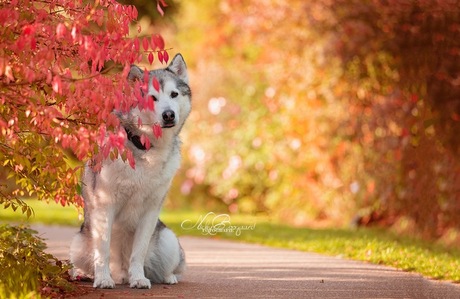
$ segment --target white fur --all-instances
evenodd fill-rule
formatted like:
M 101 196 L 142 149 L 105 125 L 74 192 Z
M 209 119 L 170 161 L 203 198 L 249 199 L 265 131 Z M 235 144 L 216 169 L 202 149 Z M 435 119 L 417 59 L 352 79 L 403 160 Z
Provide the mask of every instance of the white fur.
M 147 271 L 146 275 L 151 278 L 152 281 L 157 283 L 176 284 L 180 279 L 180 275 L 184 270 L 185 264 L 180 262 L 180 256 L 168 254 L 171 252 L 177 252 L 181 250 L 180 245 L 176 237 L 172 231 L 166 228 L 162 232 L 159 236 L 158 246 L 154 249 L 154 244 L 150 243 L 148 252 L 150 252 L 146 260 L 146 267 Z M 155 269 L 155 271 L 151 270 Z
M 188 78 L 182 56 L 177 55 L 168 68 L 173 71 L 180 70 L 175 77 L 164 71 L 153 71 L 152 74 L 162 79 L 163 87 L 158 93 L 151 85 L 148 94 L 155 96 L 158 100 L 155 104 L 155 111 L 140 110 L 136 107 L 127 114 L 120 115 L 121 123 L 132 128 L 141 118 L 143 127 L 134 129 L 139 134 L 144 133 L 150 140 L 153 147 L 149 150 L 138 149 L 128 140 L 125 145 L 131 149 L 135 158 L 135 170 L 120 159 L 103 161 L 101 173 L 94 173 L 90 167 L 86 167 L 83 179 L 84 186 L 82 194 L 85 200 L 85 222 L 81 232 L 73 238 L 70 255 L 74 266 L 72 277 L 85 276 L 94 279 L 93 287 L 104 288 L 114 288 L 116 283 L 129 283 L 131 288 L 151 288 L 151 281 L 170 284 L 177 283 L 176 274 L 180 274 L 184 268 L 183 253 L 177 238 L 172 231 L 159 225 L 156 230 L 160 210 L 172 180 L 180 164 L 180 141 L 178 135 L 190 111 L 190 92 L 184 92 L 184 87 L 178 88 L 177 82 L 188 83 Z M 176 125 L 171 128 L 164 128 L 162 137 L 157 140 L 152 131 L 152 124 L 162 122 L 162 111 L 173 110 L 176 116 Z M 179 92 L 179 96 L 171 98 L 171 91 Z M 140 78 L 138 73 L 135 77 Z M 145 274 L 144 268 L 148 270 Z

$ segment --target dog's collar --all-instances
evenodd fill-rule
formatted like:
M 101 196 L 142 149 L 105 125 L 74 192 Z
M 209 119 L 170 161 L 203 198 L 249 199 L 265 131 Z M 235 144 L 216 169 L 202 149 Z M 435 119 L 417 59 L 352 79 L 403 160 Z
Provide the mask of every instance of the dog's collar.
M 128 140 L 132 143 L 133 143 L 134 146 L 140 150 L 147 150 L 147 149 L 144 144 L 143 145 L 140 139 L 140 136 L 136 135 L 133 134 L 130 130 L 125 127 L 125 132 L 126 130 Z

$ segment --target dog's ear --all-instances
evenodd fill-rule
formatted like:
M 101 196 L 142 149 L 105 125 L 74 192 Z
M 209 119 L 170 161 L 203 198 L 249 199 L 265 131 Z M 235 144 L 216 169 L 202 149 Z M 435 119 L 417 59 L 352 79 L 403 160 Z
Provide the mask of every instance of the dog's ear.
M 188 76 L 186 64 L 181 54 L 176 54 L 170 64 L 167 68 L 175 74 L 182 80 L 186 83 L 188 84 Z
M 130 71 L 128 75 L 128 80 L 133 81 L 133 82 L 138 80 L 142 80 L 144 76 L 144 72 L 142 69 L 135 65 L 132 65 Z

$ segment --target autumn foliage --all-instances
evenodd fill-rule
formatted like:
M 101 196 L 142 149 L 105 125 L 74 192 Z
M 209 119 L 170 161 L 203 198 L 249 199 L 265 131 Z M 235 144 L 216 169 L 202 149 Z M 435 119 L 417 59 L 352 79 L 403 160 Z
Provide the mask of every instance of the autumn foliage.
M 169 59 L 162 36 L 142 36 L 140 26 L 135 23 L 138 12 L 134 6 L 120 4 L 112 0 L 94 1 L 53 0 L 45 1 L 8 0 L 0 2 L 0 158 L 5 176 L 13 180 L 16 187 L 9 189 L 4 179 L 0 191 L 0 202 L 15 209 L 21 206 L 24 212 L 29 210 L 19 197 L 36 195 L 39 199 L 54 199 L 62 204 L 79 203 L 79 164 L 71 163 L 73 156 L 82 161 L 93 158 L 96 163 L 103 158 L 120 156 L 132 162 L 132 156 L 124 148 L 125 132 L 118 127 L 119 123 L 113 111 L 125 111 L 142 98 L 134 95 L 126 79 L 131 64 L 140 62 L 145 56 L 151 64 L 156 57 L 163 62 Z M 130 26 L 136 31 L 135 37 L 129 38 Z M 160 10 L 164 1 L 158 3 Z
M 317 224 L 323 221 L 345 225 L 355 219 L 356 223 L 403 227 L 430 237 L 439 237 L 452 228 L 460 228 L 460 163 L 459 159 L 460 109 L 460 14 L 458 1 L 382 1 L 378 0 L 292 1 L 262 1 L 222 0 L 211 8 L 194 4 L 208 24 L 206 34 L 191 30 L 192 26 L 187 22 L 187 35 L 197 37 L 198 43 L 190 49 L 191 57 L 207 57 L 207 61 L 196 61 L 196 77 L 200 78 L 195 87 L 195 99 L 206 99 L 201 103 L 196 101 L 191 119 L 196 125 L 189 132 L 191 143 L 185 143 L 187 157 L 182 192 L 202 205 L 213 206 L 203 198 L 211 198 L 231 211 L 262 212 L 299 224 Z M 212 132 L 220 138 L 209 138 L 208 132 Z M 184 10 L 182 18 L 192 17 Z

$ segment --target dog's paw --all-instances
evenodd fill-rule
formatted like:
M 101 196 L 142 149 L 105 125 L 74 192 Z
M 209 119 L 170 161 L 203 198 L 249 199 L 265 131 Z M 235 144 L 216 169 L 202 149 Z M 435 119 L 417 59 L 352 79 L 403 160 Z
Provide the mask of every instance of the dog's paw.
M 93 285 L 94 288 L 111 289 L 115 287 L 115 283 L 111 277 L 104 277 L 100 278 L 95 278 Z
M 151 288 L 151 284 L 150 280 L 144 277 L 144 278 L 130 280 L 130 287 L 132 288 L 145 289 L 149 289 Z
M 73 281 L 78 280 L 78 277 L 82 276 L 83 272 L 76 268 L 71 268 L 68 272 L 69 275 L 71 280 Z
M 164 283 L 167 284 L 176 284 L 178 283 L 178 279 L 177 279 L 176 275 L 172 274 L 164 278 Z

